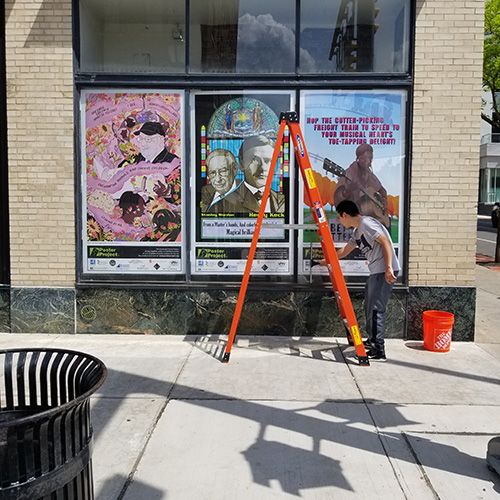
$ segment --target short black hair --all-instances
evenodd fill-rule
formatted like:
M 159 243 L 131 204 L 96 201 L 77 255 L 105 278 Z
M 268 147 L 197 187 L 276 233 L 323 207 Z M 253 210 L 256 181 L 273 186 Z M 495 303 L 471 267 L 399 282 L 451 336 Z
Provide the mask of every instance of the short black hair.
M 119 207 L 124 210 L 132 206 L 140 205 L 144 203 L 144 198 L 140 195 L 131 191 L 125 191 L 121 196 L 119 202 Z
M 157 122 L 146 122 L 142 125 L 141 129 L 134 132 L 133 131 L 134 135 L 138 135 L 142 133 L 149 136 L 157 134 L 163 136 L 165 136 L 165 130 L 161 123 Z
M 353 201 L 349 200 L 342 200 L 336 207 L 336 211 L 340 217 L 344 214 L 346 214 L 353 217 L 361 214 L 360 213 L 358 206 Z

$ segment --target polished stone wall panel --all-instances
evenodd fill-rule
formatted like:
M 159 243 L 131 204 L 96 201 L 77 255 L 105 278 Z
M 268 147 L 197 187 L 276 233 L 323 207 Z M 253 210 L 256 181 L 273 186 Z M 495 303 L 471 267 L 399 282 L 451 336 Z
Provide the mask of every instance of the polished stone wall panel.
M 227 334 L 230 328 L 238 295 L 238 290 L 191 290 L 95 289 L 77 290 L 77 333 L 191 334 Z M 335 299 L 329 292 L 317 291 L 309 292 L 248 290 L 238 329 L 238 334 L 248 335 L 319 336 L 341 336 L 345 334 Z M 392 295 L 388 308 L 387 337 L 404 338 L 405 328 L 406 291 L 397 291 Z M 351 298 L 360 326 L 364 329 L 363 292 L 351 292 Z
M 407 317 L 408 325 L 408 338 L 420 340 L 423 339 L 423 326 L 422 313 L 426 310 L 443 310 L 454 314 L 454 324 L 452 340 L 459 341 L 474 341 L 474 335 L 475 314 L 476 298 L 476 289 L 472 287 L 411 287 L 409 292 Z
M 10 290 L 7 288 L 1 288 L 0 291 L 0 332 L 5 333 L 10 332 Z
M 234 312 L 238 291 L 218 289 L 164 290 L 87 288 L 76 290 L 76 330 L 80 333 L 195 334 L 228 334 Z M 237 333 L 243 335 L 341 336 L 345 334 L 335 300 L 329 292 L 320 290 L 306 291 L 264 291 L 249 289 Z M 441 309 L 455 313 L 454 340 L 473 340 L 475 308 L 475 289 L 467 287 L 410 287 L 409 291 L 396 289 L 390 299 L 387 313 L 386 338 L 423 339 L 422 312 L 428 309 Z M 74 311 L 75 291 L 71 289 L 47 288 L 14 288 L 10 291 L 0 289 L 0 331 L 55 333 L 71 333 L 75 331 Z M 351 291 L 351 299 L 362 331 L 364 331 L 363 291 Z
M 11 288 L 11 332 L 16 333 L 75 333 L 75 290 L 64 288 Z

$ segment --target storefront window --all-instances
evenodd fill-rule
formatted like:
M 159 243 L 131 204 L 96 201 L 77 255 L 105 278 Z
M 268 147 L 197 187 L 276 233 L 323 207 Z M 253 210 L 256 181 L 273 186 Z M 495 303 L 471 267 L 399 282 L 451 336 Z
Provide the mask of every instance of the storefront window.
M 260 206 L 260 201 L 271 165 L 278 129 L 280 112 L 294 107 L 292 92 L 202 92 L 194 94 L 191 100 L 193 132 L 191 143 L 195 148 L 193 159 L 194 181 L 190 184 L 196 186 L 196 192 L 192 199 L 192 207 L 194 235 L 192 253 L 195 257 L 191 263 L 193 275 L 217 275 L 226 279 L 232 275 L 240 276 L 244 269 Z M 293 259 L 292 242 L 288 231 L 279 227 L 290 222 L 291 209 L 293 205 L 293 177 L 290 162 L 290 140 L 286 133 L 274 173 L 270 197 L 266 205 L 265 224 L 260 237 L 253 274 L 262 276 L 291 275 L 293 271 Z
M 96 73 L 148 73 L 185 72 L 185 36 L 184 32 L 185 18 L 184 2 L 176 0 L 151 0 L 140 2 L 132 0 L 80 0 L 80 71 Z
M 356 72 L 401 73 L 408 71 L 409 20 L 410 12 L 410 0 L 340 0 L 332 2 L 331 0 L 313 0 L 301 3 L 300 60 L 300 74 Z
M 82 223 L 85 230 L 83 245 L 83 272 L 95 274 L 134 275 L 177 275 L 184 272 L 185 264 L 184 248 L 185 230 L 183 180 L 183 93 L 179 91 L 133 91 L 121 92 L 100 90 L 83 92 L 81 100 L 82 129 L 84 133 L 82 156 L 85 166 L 82 170 Z
M 348 199 L 355 202 L 359 207 L 361 214 L 373 217 L 380 221 L 388 230 L 399 258 L 402 263 L 404 220 L 404 186 L 406 92 L 397 90 L 310 90 L 301 92 L 301 121 L 315 177 L 326 212 L 335 243 L 342 247 L 350 238 L 352 233 L 340 224 L 335 208 L 341 201 Z M 299 242 L 299 267 L 304 275 L 326 273 L 320 266 L 310 268 L 310 261 L 322 258 L 320 245 L 316 233 L 304 233 Z M 351 276 L 368 276 L 367 260 L 357 250 L 340 262 L 344 273 Z M 299 200 L 304 200 L 299 216 L 300 222 L 312 223 L 311 209 L 304 198 L 302 182 Z M 326 157 L 330 160 L 328 166 L 323 162 Z
M 271 73 L 295 73 L 295 0 L 191 0 L 190 5 L 191 12 L 190 27 L 190 72 L 195 73 L 250 73 L 254 74 Z
M 260 204 L 259 191 L 264 185 L 277 136 L 280 112 L 300 109 L 300 123 L 337 247 L 344 244 L 349 235 L 338 224 L 335 207 L 343 191 L 355 195 L 362 212 L 378 218 L 388 228 L 400 258 L 404 263 L 406 134 L 409 55 L 410 0 L 315 0 L 298 2 L 291 0 L 150 0 L 140 3 L 129 0 L 79 0 L 80 64 L 77 70 L 77 86 L 80 96 L 81 211 L 78 218 L 81 231 L 79 278 L 83 280 L 168 282 L 239 281 L 244 270 Z M 251 275 L 258 281 L 307 282 L 324 280 L 322 267 L 312 265 L 322 252 L 314 229 L 298 225 L 313 223 L 296 170 L 290 139 L 286 131 L 272 183 L 272 189 Z M 363 281 L 367 274 L 366 261 L 355 253 L 341 265 L 352 281 Z M 339 89 L 338 72 L 370 73 L 374 78 L 362 77 L 364 90 L 351 81 L 349 88 Z M 353 191 L 350 173 L 363 155 L 371 157 L 361 180 L 368 183 Z M 399 90 L 383 86 L 384 73 L 401 73 Z M 326 156 L 340 168 L 337 173 L 323 171 L 323 160 Z M 300 32 L 296 34 L 296 5 L 300 5 Z M 101 78 L 88 73 L 106 73 L 106 89 Z M 173 84 L 171 77 L 182 78 L 182 84 Z M 325 85 L 318 89 L 318 74 Z M 490 188 L 489 176 L 484 186 Z

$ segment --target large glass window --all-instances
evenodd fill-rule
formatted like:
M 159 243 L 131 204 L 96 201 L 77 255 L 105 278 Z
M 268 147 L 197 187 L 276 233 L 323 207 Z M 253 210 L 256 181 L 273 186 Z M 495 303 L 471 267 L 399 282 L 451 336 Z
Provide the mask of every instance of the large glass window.
M 192 196 L 192 253 L 195 257 L 191 263 L 193 275 L 217 275 L 226 281 L 230 275 L 241 276 L 245 267 L 264 188 L 270 169 L 278 133 L 280 112 L 294 108 L 293 92 L 280 91 L 243 92 L 201 92 L 193 94 L 191 102 L 192 118 L 192 155 L 194 179 L 191 184 L 196 189 Z M 280 229 L 283 224 L 290 222 L 290 215 L 293 204 L 293 174 L 290 167 L 290 137 L 285 134 L 272 183 L 270 197 L 266 205 L 265 218 L 266 227 L 261 232 L 253 273 L 260 276 L 291 275 L 293 271 L 293 257 L 292 242 L 287 230 Z
M 317 184 L 319 188 L 334 240 L 337 245 L 342 246 L 350 239 L 352 233 L 340 224 L 336 210 L 338 204 L 347 199 L 356 202 L 362 215 L 375 217 L 389 232 L 401 262 L 403 253 L 404 209 L 404 195 L 405 131 L 406 92 L 399 90 L 379 90 L 309 90 L 301 92 L 301 122 Z M 316 233 L 305 232 L 299 243 L 299 262 L 303 275 L 311 272 L 311 259 L 316 260 L 322 258 L 320 245 Z M 340 262 L 345 274 L 353 276 L 364 276 L 368 274 L 367 261 L 360 252 L 356 251 Z M 305 201 L 299 213 L 299 222 L 313 223 L 310 204 L 303 194 L 303 183 L 298 198 Z M 327 273 L 320 265 L 312 268 L 312 274 Z M 324 158 L 331 160 L 325 165 Z
M 300 72 L 304 74 L 313 73 L 359 72 L 402 73 L 408 70 L 409 21 L 410 7 L 410 0 L 340 0 L 336 1 L 326 0 L 310 0 L 301 4 L 300 60 Z
M 490 203 L 494 203 L 500 200 L 500 168 L 490 168 L 492 167 L 481 170 L 481 202 Z
M 95 73 L 183 73 L 185 69 L 185 42 L 189 43 L 190 73 L 293 74 L 296 70 L 296 0 L 190 0 L 189 41 L 185 32 L 185 2 L 176 0 L 147 0 L 140 2 L 129 0 L 80 0 L 80 71 Z M 309 0 L 301 3 L 301 16 L 299 66 L 301 74 L 352 72 L 403 73 L 408 70 L 410 0 Z
M 150 73 L 183 72 L 185 67 L 184 28 L 185 9 L 184 2 L 176 0 L 148 0 L 140 2 L 132 0 L 80 0 L 80 68 L 81 72 L 132 73 Z
M 130 90 L 123 92 L 101 90 L 93 92 L 82 91 L 81 108 L 82 127 L 85 139 L 82 143 L 82 156 L 85 166 L 82 170 L 82 225 L 87 229 L 83 235 L 84 273 L 126 275 L 177 275 L 184 272 L 184 195 L 182 190 L 183 170 L 183 91 L 150 91 Z
M 193 0 L 190 4 L 190 72 L 247 73 L 295 73 L 295 0 Z
M 79 278 L 85 281 L 239 281 L 245 265 L 261 201 L 261 193 L 277 138 L 279 113 L 300 108 L 301 126 L 336 245 L 343 246 L 349 234 L 339 225 L 335 209 L 342 192 L 355 193 L 364 213 L 378 218 L 389 230 L 400 257 L 405 257 L 405 214 L 406 114 L 408 93 L 410 0 L 179 0 L 73 0 L 78 9 L 80 31 L 77 87 L 80 95 L 81 210 L 78 223 L 81 236 Z M 298 282 L 323 281 L 323 272 L 312 262 L 321 258 L 321 249 L 314 230 L 293 227 L 313 222 L 301 182 L 297 178 L 291 143 L 286 130 L 274 176 L 252 275 L 257 281 Z M 365 280 L 367 263 L 359 254 L 341 264 L 351 282 Z M 363 73 L 360 83 L 339 89 L 338 74 Z M 351 174 L 362 163 L 367 165 L 355 191 Z M 398 90 L 383 85 L 388 73 L 401 78 Z M 499 176 L 482 181 L 488 194 L 497 188 Z M 323 170 L 323 158 L 328 156 L 339 169 L 335 172 Z M 318 89 L 318 75 L 324 84 Z

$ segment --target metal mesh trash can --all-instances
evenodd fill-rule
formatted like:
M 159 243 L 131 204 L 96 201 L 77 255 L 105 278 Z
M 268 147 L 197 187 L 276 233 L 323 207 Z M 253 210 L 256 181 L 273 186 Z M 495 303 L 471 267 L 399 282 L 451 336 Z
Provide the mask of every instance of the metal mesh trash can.
M 93 431 L 90 416 L 90 397 L 104 382 L 107 371 L 105 365 L 95 357 L 80 352 L 57 349 L 18 349 L 14 350 L 0 350 L 0 500 L 94 499 L 91 458 L 91 444 Z

